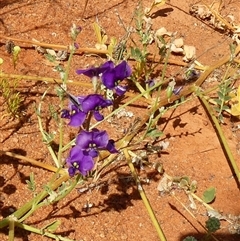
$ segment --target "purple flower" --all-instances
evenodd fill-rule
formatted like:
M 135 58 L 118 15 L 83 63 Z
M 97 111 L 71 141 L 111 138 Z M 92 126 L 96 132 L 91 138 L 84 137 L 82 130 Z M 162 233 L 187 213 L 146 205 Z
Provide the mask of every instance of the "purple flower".
M 83 98 L 81 97 L 74 97 L 74 100 L 76 101 L 71 101 L 70 105 L 69 106 L 69 110 L 63 109 L 65 110 L 62 110 L 61 118 L 65 118 L 70 119 L 69 125 L 74 127 L 78 127 L 82 125 L 84 122 L 86 118 L 87 114 L 86 112 L 82 111 L 81 102 L 82 104 Z
M 74 97 L 72 96 L 71 104 L 69 106 L 69 110 L 64 109 L 62 112 L 61 117 L 64 118 L 70 119 L 69 125 L 74 127 L 78 127 L 82 125 L 84 122 L 88 113 L 91 111 L 93 111 L 94 118 L 98 121 L 99 121 L 103 120 L 103 116 L 99 111 L 103 108 L 107 107 L 113 104 L 111 100 L 107 100 L 102 97 L 101 95 L 97 94 L 93 94 L 83 97 L 84 96 Z
M 93 131 L 86 131 L 82 130 L 79 134 L 76 139 L 76 144 L 80 149 L 84 151 L 84 153 L 88 153 L 93 158 L 98 156 L 98 150 L 107 149 L 110 153 L 114 153 L 119 152 L 115 149 L 113 140 L 109 140 L 109 139 L 108 135 L 106 131 L 100 131 L 96 129 L 91 130 Z
M 83 111 L 87 113 L 87 112 L 92 111 L 93 111 L 94 116 L 97 121 L 101 121 L 104 118 L 102 114 L 99 113 L 99 111 L 103 108 L 107 107 L 113 104 L 114 103 L 110 100 L 107 100 L 102 97 L 101 95 L 97 94 L 93 94 L 86 96 L 83 100 L 81 104 L 82 106 Z
M 99 75 L 110 69 L 114 68 L 114 64 L 112 61 L 108 61 L 106 62 L 99 67 L 92 67 L 87 69 L 81 70 L 77 70 L 76 73 L 79 74 L 83 74 L 91 78 L 96 77 L 94 76 L 99 77 Z
M 179 86 L 181 87 L 176 87 L 173 89 L 173 93 L 176 95 L 179 95 L 181 91 L 183 88 L 183 86 Z
M 119 95 L 121 95 L 125 93 L 126 91 L 126 87 L 121 86 L 117 85 L 124 79 L 130 76 L 132 72 L 130 67 L 127 63 L 126 61 L 122 61 L 122 62 L 113 68 L 106 70 L 102 75 L 102 83 L 109 89 L 115 89 L 116 93 Z
M 149 86 L 147 87 L 151 88 L 155 85 L 155 81 L 152 79 L 148 80 L 144 82 Z
M 84 177 L 94 166 L 94 163 L 93 159 L 90 155 L 86 155 L 78 146 L 76 146 L 71 149 L 69 156 L 66 161 L 68 167 L 68 171 L 70 176 L 74 176 L 77 171 L 81 173 Z

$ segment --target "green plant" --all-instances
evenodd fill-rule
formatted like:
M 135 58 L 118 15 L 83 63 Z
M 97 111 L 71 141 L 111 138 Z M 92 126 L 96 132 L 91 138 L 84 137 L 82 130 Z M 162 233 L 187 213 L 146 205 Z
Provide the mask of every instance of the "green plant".
M 229 110 L 229 106 L 227 105 L 228 101 L 232 98 L 228 95 L 230 94 L 232 90 L 231 81 L 225 81 L 219 85 L 219 90 L 217 91 L 218 99 L 215 100 L 217 104 L 217 106 L 213 108 L 217 111 L 217 113 L 219 122 L 223 123 L 224 121 L 223 114 L 222 116 L 223 111 Z
M 41 208 L 56 203 L 66 197 L 71 191 L 87 182 L 94 183 L 112 169 L 112 165 L 126 162 L 134 180 L 145 207 L 161 241 L 167 240 L 162 228 L 144 190 L 140 174 L 136 170 L 138 163 L 141 169 L 152 164 L 146 161 L 151 151 L 160 154 L 163 147 L 157 145 L 160 138 L 164 137 L 164 132 L 157 127 L 164 114 L 194 98 L 199 97 L 215 125 L 236 173 L 239 179 L 239 171 L 223 136 L 218 121 L 216 124 L 216 117 L 208 103 L 210 92 L 201 90 L 200 86 L 215 69 L 233 60 L 240 51 L 240 47 L 235 49 L 235 53 L 228 56 L 205 68 L 203 74 L 195 76 L 195 83 L 191 83 L 190 79 L 196 70 L 190 67 L 185 73 L 189 85 L 183 85 L 179 90 L 175 92 L 175 82 L 170 86 L 171 81 L 165 75 L 171 51 L 167 47 L 167 43 L 163 37 L 157 37 L 163 46 L 159 50 L 159 60 L 154 64 L 149 60 L 150 52 L 148 48 L 153 39 L 152 25 L 150 20 L 146 17 L 155 6 L 163 5 L 166 1 L 154 1 L 149 10 L 145 12 L 140 4 L 135 13 L 137 40 L 140 44 L 133 43 L 129 51 L 130 30 L 122 42 L 117 43 L 115 38 L 110 38 L 110 44 L 107 43 L 108 37 L 102 30 L 99 24 L 95 23 L 94 28 L 98 43 L 92 54 L 106 54 L 107 58 L 102 64 L 86 69 L 76 69 L 77 74 L 83 74 L 89 77 L 94 85 L 91 93 L 83 96 L 82 91 L 75 96 L 69 92 L 69 74 L 72 64 L 72 60 L 79 47 L 75 42 L 82 29 L 72 25 L 71 32 L 72 42 L 69 47 L 60 45 L 61 49 L 70 50 L 67 54 L 67 65 L 62 65 L 57 62 L 55 50 L 49 50 L 46 58 L 56 64 L 55 69 L 61 77 L 57 80 L 43 76 L 40 80 L 57 84 L 56 95 L 60 98 L 58 103 L 48 103 L 47 95 L 50 88 L 47 88 L 36 106 L 36 113 L 40 132 L 44 143 L 52 159 L 52 164 L 47 164 L 12 152 L 0 150 L 1 154 L 27 161 L 36 166 L 54 172 L 45 185 L 37 191 L 37 184 L 32 172 L 27 183 L 28 189 L 33 193 L 32 198 L 15 212 L 0 221 L 0 228 L 9 227 L 9 241 L 14 240 L 15 227 L 19 227 L 28 231 L 57 240 L 71 240 L 54 233 L 61 224 L 60 220 L 55 220 L 38 228 L 26 224 L 28 218 Z M 158 188 L 161 193 L 169 193 L 195 218 L 189 208 L 196 208 L 195 199 L 210 210 L 208 203 L 213 202 L 216 196 L 216 188 L 208 188 L 201 199 L 196 195 L 197 189 L 197 181 L 192 179 L 187 175 L 171 177 L 165 173 L 161 163 L 155 162 L 154 167 L 163 177 Z M 117 141 L 110 139 L 107 132 L 111 118 L 126 107 L 139 101 L 142 97 L 149 98 L 148 107 L 144 108 L 139 118 L 132 122 L 129 127 Z M 219 120 L 223 121 L 222 111 L 227 110 L 231 86 L 229 81 L 224 81 L 219 87 L 216 112 L 217 110 Z M 20 98 L 18 94 L 14 95 L 5 74 L 1 73 L 4 98 L 9 101 L 10 107 L 18 105 L 11 98 Z M 206 222 L 207 238 L 220 228 L 220 221 L 216 218 L 212 217 Z M 123 80 L 134 82 L 140 92 L 132 96 L 128 93 L 126 86 L 121 84 Z M 162 73 L 160 80 L 152 85 L 148 82 L 154 75 L 154 71 L 160 63 L 165 64 L 158 70 Z M 191 203 L 188 208 L 177 196 L 175 189 L 184 191 Z M 76 128 L 70 139 L 65 142 L 64 135 L 70 131 L 63 118 L 68 120 L 69 125 Z M 47 118 L 54 120 L 54 126 L 47 125 L 43 113 L 48 113 Z M 118 104 L 124 94 L 131 98 L 124 103 Z M 23 78 L 34 80 L 39 80 L 40 77 L 26 76 L 17 76 Z M 133 69 L 128 62 L 128 56 L 135 60 Z M 195 241 L 195 237 L 186 237 L 185 241 Z M 20 56 L 16 51 L 14 66 Z M 65 97 L 69 99 L 70 104 L 66 106 Z M 153 91 L 157 92 L 155 98 L 150 95 Z M 42 46 L 50 46 L 43 43 L 37 43 Z M 169 85 L 163 90 L 164 83 Z M 106 130 L 102 130 L 103 126 L 107 126 Z M 109 112 L 102 110 L 107 107 Z M 88 88 L 93 87 L 87 83 Z M 192 93 L 196 94 L 189 97 Z
M 8 114 L 9 114 L 14 118 L 19 118 L 21 114 L 20 112 L 20 108 L 23 100 L 21 96 L 20 92 L 17 91 L 17 88 L 19 80 L 16 79 L 12 80 L 5 78 L 0 78 L 0 90 L 5 101 L 4 103 L 5 103 L 7 110 Z M 4 117 L 3 115 L 2 118 Z

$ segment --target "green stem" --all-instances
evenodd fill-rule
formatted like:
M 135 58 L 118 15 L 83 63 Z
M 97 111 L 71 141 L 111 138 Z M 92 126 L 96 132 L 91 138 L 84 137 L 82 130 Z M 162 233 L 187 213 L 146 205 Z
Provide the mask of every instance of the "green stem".
M 137 186 L 137 188 L 145 206 L 152 222 L 156 230 L 161 241 L 166 241 L 166 238 L 156 217 L 154 212 L 148 199 L 143 188 L 136 172 L 127 149 L 126 147 L 123 151 L 128 163 L 130 169 Z
M 44 190 L 35 197 L 31 200 L 25 204 L 20 208 L 12 214 L 17 220 L 18 220 L 30 210 L 36 201 L 37 200 L 39 200 L 41 196 L 41 200 L 43 200 L 46 196 L 47 198 L 48 192 Z M 52 183 L 51 188 L 53 190 L 57 189 L 62 183 L 67 181 L 69 178 L 69 176 L 66 172 L 66 174 L 62 176 Z M 9 217 L 7 217 L 0 221 L 0 229 L 6 227 L 9 223 Z
M 50 144 L 47 136 L 45 132 L 44 131 L 42 123 L 41 112 L 42 102 L 47 92 L 48 91 L 45 91 L 38 106 L 37 113 L 38 122 L 39 126 L 39 129 L 42 135 L 43 139 L 45 142 L 48 150 L 51 155 L 52 158 L 55 163 L 56 167 L 58 168 L 62 167 L 61 166 L 59 162 L 59 159 L 57 158 L 55 153 L 52 148 Z
M 58 155 L 58 159 L 59 163 L 62 163 L 62 156 L 63 150 L 62 152 L 63 143 L 64 127 L 64 123 L 63 118 L 60 118 L 59 125 L 59 142 Z M 74 46 L 72 46 L 71 49 L 67 64 L 67 68 L 66 68 L 64 77 L 63 82 L 66 86 L 67 80 L 68 82 L 69 73 L 73 56 L 75 51 L 74 48 Z M 62 110 L 64 106 L 63 105 L 63 100 L 64 99 L 60 98 L 60 109 Z
M 238 180 L 238 184 L 240 185 L 240 172 L 238 167 L 235 161 L 232 153 L 226 139 L 221 127 L 217 119 L 214 114 L 212 109 L 209 104 L 200 91 L 197 91 L 197 94 L 204 106 L 208 112 L 211 119 L 218 133 L 218 135 L 223 145 L 225 151 L 227 155 L 231 165 Z
M 23 222 L 26 219 L 33 213 L 38 209 L 44 206 L 50 205 L 49 204 L 49 202 L 39 202 L 43 200 L 43 196 L 39 196 L 38 200 L 37 198 L 36 200 L 32 206 L 31 210 L 19 220 L 19 222 Z M 68 189 L 66 190 L 60 195 L 54 199 L 51 203 L 52 204 L 57 202 L 62 199 L 70 193 L 75 187 L 78 183 L 79 180 L 81 176 L 80 173 Z M 53 179 L 51 182 L 52 182 L 55 180 Z
M 14 79 L 22 79 L 34 81 L 41 81 L 45 82 L 54 83 L 56 82 L 60 84 L 62 83 L 62 80 L 60 79 L 47 77 L 37 76 L 25 75 L 9 74 L 0 72 L 0 76 L 1 78 Z M 87 83 L 70 80 L 67 80 L 66 84 L 71 84 L 80 86 L 84 87 L 83 86 L 87 88 L 91 88 L 92 86 L 92 84 L 91 83 Z
M 10 216 L 9 219 L 9 230 L 8 241 L 14 241 L 15 226 L 15 223 L 14 216 Z
M 47 237 L 57 240 L 68 241 L 72 241 L 74 240 L 63 237 L 59 235 L 56 235 L 52 233 L 48 232 L 44 230 L 38 229 L 28 225 L 17 222 L 16 221 L 15 226 L 16 226 L 23 229 L 34 233 L 39 234 L 43 236 L 47 236 Z

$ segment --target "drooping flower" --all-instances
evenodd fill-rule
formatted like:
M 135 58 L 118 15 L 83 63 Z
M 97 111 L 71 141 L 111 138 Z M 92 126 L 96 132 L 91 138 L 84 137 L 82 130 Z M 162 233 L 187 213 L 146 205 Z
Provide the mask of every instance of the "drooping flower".
M 71 177 L 75 175 L 76 172 L 80 172 L 83 176 L 87 175 L 87 174 L 94 166 L 94 162 L 92 157 L 83 152 L 81 148 L 78 146 L 74 146 L 71 150 L 69 156 L 66 161 L 67 167 L 68 165 L 68 170 L 69 174 Z
M 114 144 L 113 140 L 109 140 L 109 139 L 108 135 L 106 131 L 100 131 L 96 129 L 91 130 L 93 131 L 88 131 L 82 130 L 79 134 L 76 139 L 76 144 L 80 149 L 84 151 L 84 153 L 88 153 L 93 158 L 98 156 L 98 151 L 106 149 L 107 150 L 111 153 L 116 153 L 118 152 L 114 146 Z
M 109 90 L 115 89 L 117 95 L 121 95 L 125 93 L 126 91 L 126 87 L 122 86 L 119 85 L 120 82 L 131 75 L 132 72 L 130 67 L 127 63 L 126 61 L 122 61 L 122 62 L 113 68 L 106 70 L 102 75 L 102 82 Z
M 104 117 L 103 116 L 99 111 L 103 108 L 107 107 L 113 104 L 114 103 L 110 100 L 107 100 L 102 97 L 101 95 L 97 94 L 92 94 L 87 96 L 83 99 L 83 100 L 81 104 L 82 106 L 83 111 L 87 113 L 87 112 L 92 111 L 93 111 L 94 116 L 97 121 L 101 121 Z
M 114 63 L 112 61 L 108 61 L 106 62 L 99 67 L 93 67 L 86 69 L 80 69 L 75 72 L 78 74 L 83 74 L 91 78 L 95 77 L 99 77 L 100 75 L 101 74 L 110 69 L 114 68 Z

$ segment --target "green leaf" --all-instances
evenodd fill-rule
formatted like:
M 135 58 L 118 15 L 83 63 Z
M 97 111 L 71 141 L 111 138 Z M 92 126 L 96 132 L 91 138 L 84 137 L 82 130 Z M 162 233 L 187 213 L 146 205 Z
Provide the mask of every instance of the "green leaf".
M 216 188 L 212 187 L 211 187 L 207 189 L 203 194 L 202 200 L 206 203 L 210 203 L 211 202 L 215 199 L 216 193 Z
M 214 110 L 219 113 L 220 112 L 220 108 L 218 107 L 213 107 Z
M 215 217 L 210 217 L 206 222 L 206 227 L 208 231 L 208 232 L 212 233 L 218 231 L 216 230 L 220 229 L 220 223 L 219 219 L 218 219 Z
M 27 185 L 29 190 L 33 192 L 36 190 L 35 180 L 34 177 L 34 173 L 30 173 L 30 180 L 26 180 Z
M 224 99 L 224 101 L 227 101 L 233 99 L 229 96 L 225 96 Z
M 163 134 L 163 132 L 158 130 L 154 128 L 151 129 L 147 132 L 146 137 L 150 137 L 154 139 L 155 139 L 162 136 Z
M 60 220 L 56 220 L 56 221 L 51 222 L 53 223 L 48 224 L 42 228 L 43 231 L 47 230 L 47 231 L 52 233 L 56 231 L 56 229 L 60 226 L 61 222 Z
M 222 110 L 229 110 L 229 107 L 225 105 L 223 105 L 222 108 Z
M 218 91 L 217 93 L 220 99 L 224 99 L 224 94 L 222 92 Z
M 131 54 L 133 58 L 137 61 L 141 61 L 142 57 L 142 53 L 141 53 L 140 49 L 136 48 L 131 48 Z
M 222 101 L 220 99 L 216 99 L 215 102 L 219 105 L 223 104 L 222 103 Z

